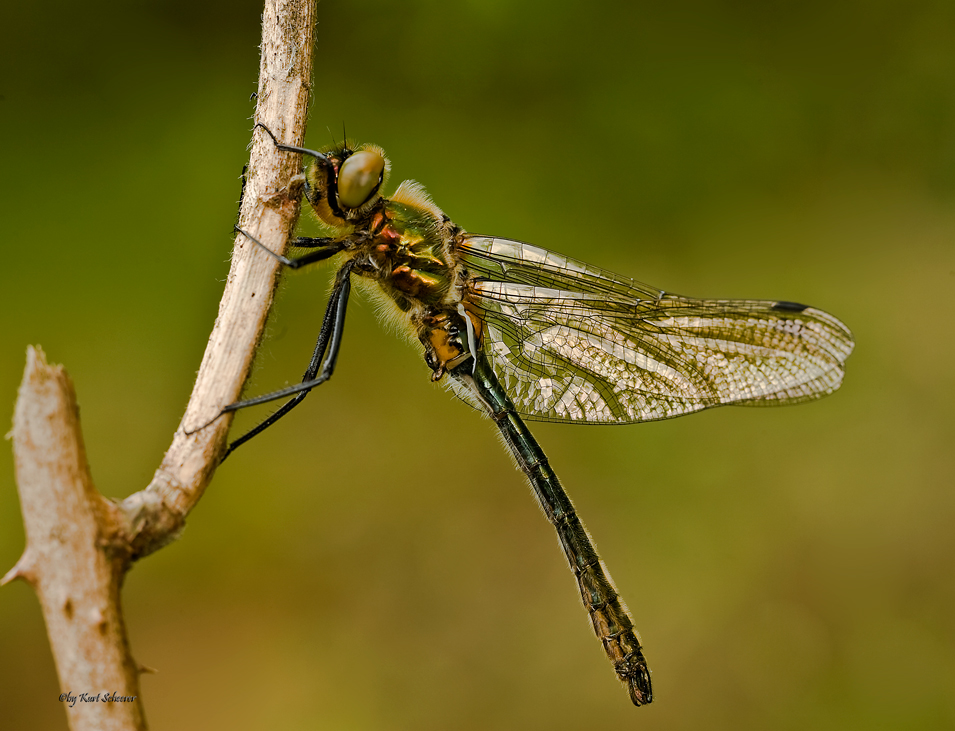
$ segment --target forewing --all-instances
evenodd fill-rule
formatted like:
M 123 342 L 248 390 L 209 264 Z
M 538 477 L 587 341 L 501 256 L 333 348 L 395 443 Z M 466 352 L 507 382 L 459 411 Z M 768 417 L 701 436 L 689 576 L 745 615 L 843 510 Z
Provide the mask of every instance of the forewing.
M 667 418 L 724 404 L 749 405 L 788 404 L 818 398 L 838 389 L 844 374 L 844 362 L 854 348 L 851 333 L 839 320 L 820 310 L 786 302 L 750 300 L 699 300 L 680 297 L 538 247 L 501 238 L 466 235 L 459 248 L 470 277 L 467 298 L 485 319 L 484 351 L 519 412 L 531 419 L 602 423 L 626 423 Z

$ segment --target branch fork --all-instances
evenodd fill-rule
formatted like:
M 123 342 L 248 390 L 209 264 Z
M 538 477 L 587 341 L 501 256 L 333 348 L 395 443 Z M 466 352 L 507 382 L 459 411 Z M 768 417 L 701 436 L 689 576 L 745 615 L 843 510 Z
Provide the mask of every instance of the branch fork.
M 26 550 L 0 583 L 23 579 L 36 590 L 44 617 L 64 698 L 85 693 L 92 702 L 64 702 L 71 730 L 135 731 L 147 728 L 139 684 L 139 674 L 154 671 L 131 658 L 119 593 L 126 574 L 135 561 L 175 540 L 217 469 L 232 417 L 229 413 L 196 433 L 186 435 L 187 426 L 201 423 L 240 396 L 270 310 L 281 264 L 237 235 L 231 267 L 219 309 L 188 405 L 170 446 L 149 485 L 116 503 L 96 491 L 86 458 L 73 383 L 62 366 L 49 364 L 41 348 L 28 347 L 26 369 L 18 394 L 12 434 L 18 486 L 27 539 Z M 315 14 L 314 0 L 266 0 L 255 121 L 281 132 L 290 145 L 302 144 L 309 100 Z M 238 225 L 251 232 L 272 251 L 283 253 L 301 211 L 297 194 L 301 192 L 300 157 L 279 151 L 265 133 L 255 135 Z

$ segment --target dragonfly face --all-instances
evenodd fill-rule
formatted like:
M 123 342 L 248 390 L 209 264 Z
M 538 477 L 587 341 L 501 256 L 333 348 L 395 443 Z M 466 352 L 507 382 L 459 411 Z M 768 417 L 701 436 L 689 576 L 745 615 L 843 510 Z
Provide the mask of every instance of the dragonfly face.
M 380 199 L 379 190 L 386 183 L 390 170 L 390 165 L 383 151 L 374 145 L 360 146 L 356 151 L 343 144 L 324 153 L 324 162 L 309 167 L 306 174 L 305 194 L 314 211 L 323 222 L 335 228 L 343 228 L 364 220 L 366 214 Z
M 448 218 L 417 183 L 404 181 L 389 199 L 380 195 L 390 167 L 380 147 L 340 148 L 319 153 L 276 143 L 283 150 L 310 154 L 315 161 L 306 174 L 306 197 L 320 219 L 340 233 L 338 238 L 298 239 L 297 243 L 317 250 L 285 264 L 296 266 L 342 253 L 343 260 L 312 361 L 301 385 L 225 407 L 224 412 L 295 394 L 299 394 L 260 426 L 231 445 L 230 451 L 275 421 L 331 375 L 342 334 L 351 273 L 375 280 L 394 305 L 395 312 L 416 332 L 435 382 L 446 375 L 457 393 L 480 408 L 494 421 L 558 535 L 598 639 L 636 706 L 653 700 L 649 671 L 634 624 L 575 509 L 522 418 L 583 423 L 628 423 L 668 418 L 719 405 L 779 405 L 819 398 L 839 388 L 854 341 L 842 322 L 820 310 L 788 301 L 690 299 L 522 242 L 467 233 Z

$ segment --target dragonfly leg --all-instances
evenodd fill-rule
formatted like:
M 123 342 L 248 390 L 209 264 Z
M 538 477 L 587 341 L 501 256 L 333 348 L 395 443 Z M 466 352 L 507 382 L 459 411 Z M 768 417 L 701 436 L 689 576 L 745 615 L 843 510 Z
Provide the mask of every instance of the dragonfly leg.
M 350 290 L 351 264 L 346 264 L 338 273 L 335 286 L 324 315 L 322 327 L 310 362 L 301 383 L 261 396 L 233 403 L 223 408 L 219 415 L 275 400 L 294 395 L 292 399 L 261 423 L 231 443 L 222 459 L 224 461 L 234 450 L 266 429 L 288 413 L 304 399 L 311 389 L 327 381 L 332 375 L 340 349 L 345 317 Z
M 264 251 L 287 267 L 297 269 L 309 264 L 327 259 L 342 251 L 347 245 L 347 240 L 339 240 L 328 238 L 301 238 L 292 240 L 291 245 L 306 248 L 315 248 L 317 249 L 293 260 L 272 251 L 261 242 L 243 229 L 235 225 L 234 230 L 252 241 Z
M 299 153 L 314 157 L 321 165 L 327 169 L 329 165 L 329 161 L 325 155 L 319 152 L 304 148 L 290 146 L 279 143 L 276 137 L 267 126 L 261 123 L 257 123 L 254 128 L 262 128 L 271 138 L 277 149 L 288 152 Z M 246 175 L 249 165 L 247 164 L 243 166 L 241 177 L 242 183 L 239 204 L 239 210 L 237 213 L 237 222 L 241 211 L 247 180 Z
M 299 237 L 289 241 L 289 246 L 300 248 L 310 248 L 329 247 L 337 243 L 337 240 L 329 237 Z
M 300 153 L 314 157 L 318 162 L 324 166 L 330 166 L 327 156 L 320 152 L 305 148 L 286 145 L 279 142 L 272 131 L 265 125 L 257 122 L 254 128 L 261 128 L 270 136 L 277 149 L 287 152 Z

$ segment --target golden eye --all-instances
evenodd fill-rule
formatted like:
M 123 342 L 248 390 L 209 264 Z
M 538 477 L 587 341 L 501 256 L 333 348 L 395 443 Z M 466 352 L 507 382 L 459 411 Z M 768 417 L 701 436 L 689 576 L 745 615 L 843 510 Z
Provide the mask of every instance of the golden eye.
M 364 150 L 355 153 L 345 160 L 340 169 L 338 177 L 338 198 L 341 205 L 347 208 L 358 208 L 369 200 L 380 184 L 385 166 L 385 160 L 379 153 L 369 150 Z

